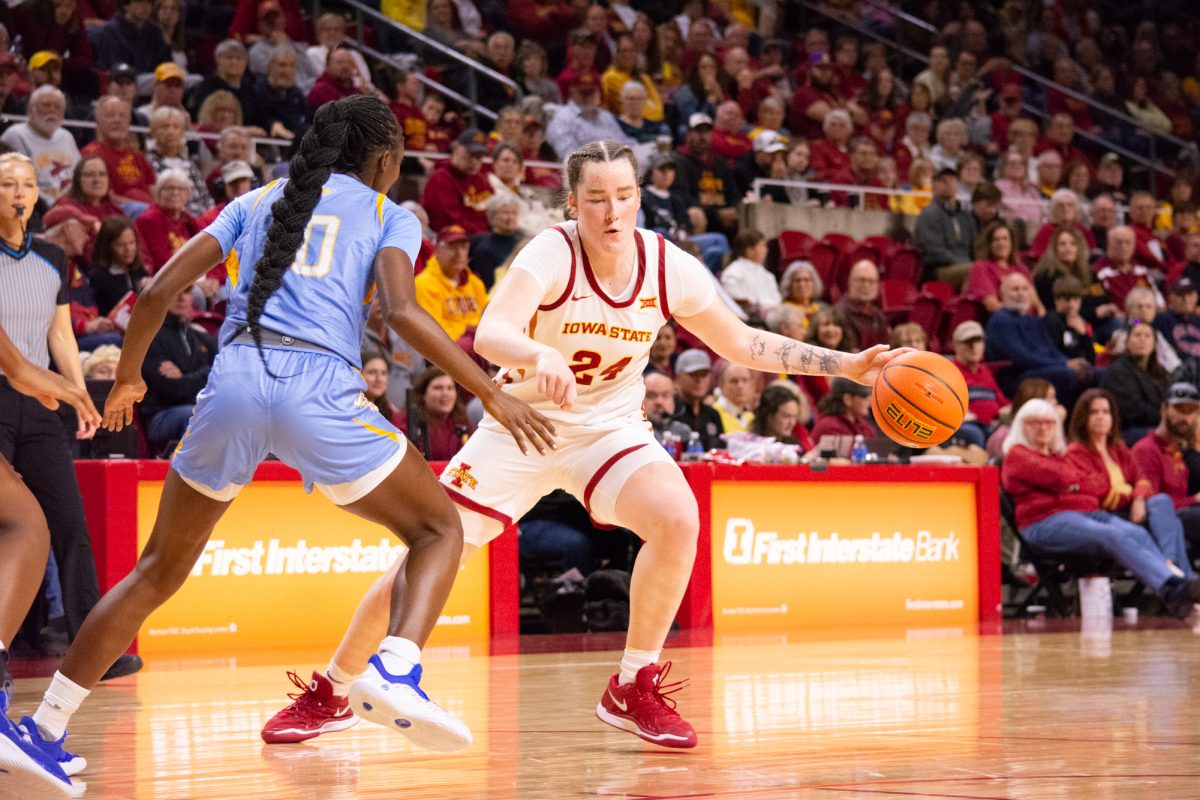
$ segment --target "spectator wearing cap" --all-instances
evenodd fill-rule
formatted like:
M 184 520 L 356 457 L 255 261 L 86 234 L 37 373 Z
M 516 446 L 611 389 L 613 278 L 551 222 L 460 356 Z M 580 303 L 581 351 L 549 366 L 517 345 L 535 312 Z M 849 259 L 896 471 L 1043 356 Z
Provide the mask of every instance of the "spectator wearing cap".
M 33 89 L 43 85 L 50 85 L 60 89 L 62 81 L 62 68 L 63 64 L 60 54 L 49 50 L 36 52 L 29 60 L 30 85 Z
M 20 37 L 22 52 L 27 59 L 42 51 L 68 54 L 63 67 L 65 91 L 81 96 L 94 97 L 98 92 L 97 76 L 93 68 L 93 49 L 87 28 L 75 3 L 27 2 L 10 8 L 10 27 L 14 35 Z
M 1115 153 L 1110 151 L 1101 156 L 1096 169 L 1095 180 L 1087 191 L 1087 196 L 1092 199 L 1102 194 L 1108 194 L 1116 203 L 1126 203 L 1130 200 L 1125 185 L 1125 179 L 1123 167 L 1119 156 Z
M 250 165 L 255 174 L 255 186 L 259 185 L 261 177 L 262 161 L 252 146 L 249 129 L 235 125 L 227 127 L 221 131 L 217 144 L 214 165 L 206 181 L 206 185 L 214 199 L 220 199 L 225 195 L 221 185 L 223 165 L 231 161 L 243 161 Z
M 442 160 L 426 184 L 421 201 L 429 215 L 431 227 L 438 230 L 454 224 L 462 227 L 469 235 L 485 233 L 488 229 L 485 206 L 493 191 L 487 177 L 482 171 L 482 159 L 487 151 L 487 138 L 480 130 L 472 128 L 464 131 L 455 142 L 449 159 Z
M 720 282 L 729 294 L 751 318 L 763 320 L 768 312 L 783 302 L 775 276 L 763 265 L 769 253 L 765 235 L 758 230 L 748 229 L 739 232 L 733 243 L 733 261 L 720 272 Z
M 306 52 L 312 70 L 319 74 L 323 73 L 327 67 L 328 57 L 332 50 L 340 48 L 348 50 L 356 66 L 356 84 L 366 92 L 372 92 L 375 88 L 372 84 L 370 71 L 361 53 L 354 49 L 347 34 L 348 24 L 347 19 L 338 13 L 327 12 L 318 17 L 314 26 L 317 44 L 309 47 Z M 289 36 L 297 42 L 305 39 L 302 27 L 299 33 L 289 28 Z
M 6 51 L 0 51 L 0 112 L 7 114 L 19 114 L 24 113 L 25 107 L 24 99 L 12 93 L 20 77 L 20 63 L 18 59 L 13 53 Z
M 984 362 L 985 346 L 984 329 L 977 321 L 969 320 L 958 324 L 952 335 L 954 355 L 952 360 L 962 375 L 968 387 L 968 408 L 960 433 L 969 443 L 984 447 L 999 415 L 1010 407 L 1008 400 L 996 380 L 989 366 Z
M 701 249 L 703 263 L 715 274 L 719 272 L 729 251 L 729 243 L 724 234 L 706 232 L 707 221 L 704 210 L 689 196 L 674 185 L 677 172 L 676 162 L 670 154 L 658 152 L 652 155 L 646 167 L 646 175 L 641 195 L 641 207 L 645 227 L 652 229 L 671 239 L 692 241 Z
M 595 65 L 597 43 L 594 35 L 583 29 L 578 29 L 570 33 L 568 37 L 569 47 L 566 66 L 559 74 L 557 82 L 562 98 L 570 100 L 574 86 L 585 76 L 589 76 L 598 90 L 601 85 L 601 75 Z
M 710 404 L 712 362 L 708 353 L 698 349 L 689 349 L 679 354 L 674 364 L 676 396 L 674 418 L 699 434 L 702 446 L 707 450 L 724 448 L 724 444 L 720 434 L 725 433 L 720 415 Z
M 746 132 L 746 122 L 741 108 L 735 100 L 727 100 L 717 105 L 712 134 L 712 150 L 715 155 L 725 159 L 732 164 L 752 151 L 752 142 Z
M 188 115 L 183 101 L 184 95 L 184 84 L 186 75 L 183 69 L 173 61 L 161 63 L 156 67 L 154 73 L 154 85 L 149 102 L 136 108 L 136 112 L 149 120 L 154 110 L 160 107 L 170 107 L 175 108 Z M 190 124 L 190 115 L 187 119 Z
M 1168 494 L 1184 528 L 1185 534 L 1194 549 L 1200 540 L 1200 495 L 1189 492 L 1189 471 L 1185 459 L 1186 451 L 1192 450 L 1200 403 L 1200 393 L 1192 383 L 1176 382 L 1169 387 L 1164 398 L 1157 427 L 1134 444 L 1132 448 L 1134 459 L 1141 473 L 1150 483 L 1155 493 Z
M 150 0 L 122 0 L 119 11 L 101 29 L 96 39 L 95 66 L 107 70 L 121 63 L 131 64 L 138 74 L 151 74 L 159 64 L 172 60 L 172 54 L 157 23 L 151 19 L 153 6 Z
M 1131 226 L 1119 226 L 1109 231 L 1106 256 L 1094 265 L 1096 277 L 1101 283 L 1110 301 L 1120 308 L 1124 306 L 1126 294 L 1136 286 L 1153 287 L 1150 268 L 1136 258 L 1137 237 Z
M 175 106 L 160 106 L 151 113 L 150 124 L 150 138 L 153 145 L 147 152 L 147 158 L 157 175 L 167 170 L 180 170 L 189 177 L 189 195 L 186 206 L 188 213 L 195 217 L 203 215 L 213 204 L 213 199 L 195 162 L 189 157 L 185 137 L 188 119 L 185 111 Z
M 754 180 L 758 178 L 771 179 L 778 179 L 786 176 L 785 152 L 787 147 L 779 133 L 769 130 L 763 130 L 753 140 L 751 150 L 738 159 L 734 166 L 734 176 L 737 187 L 738 195 L 742 197 L 752 190 Z M 789 202 L 785 187 L 763 187 L 763 193 L 777 202 Z
M 357 68 L 349 50 L 345 48 L 336 48 L 330 52 L 325 70 L 318 78 L 307 95 L 307 101 L 311 114 L 315 114 L 316 110 L 326 103 L 363 93 L 357 81 Z
M 847 379 L 839 377 L 832 380 L 829 391 L 817 403 L 819 414 L 813 426 L 811 437 L 819 446 L 822 436 L 847 437 L 853 438 L 860 435 L 867 439 L 872 439 L 879 435 L 877 430 L 870 420 L 870 406 L 871 388 Z
M 1002 279 L 1011 272 L 1019 272 L 1032 282 L 1033 278 L 1029 270 L 1017 257 L 1015 237 L 1012 228 L 1002 220 L 996 220 L 983 229 L 976 238 L 974 244 L 975 260 L 972 264 L 963 292 L 964 296 L 982 304 L 990 314 L 1002 306 L 999 300 L 999 286 Z M 1036 313 L 1040 316 L 1046 311 L 1035 295 L 1034 301 Z
M 617 122 L 624 134 L 641 144 L 672 140 L 670 129 L 663 121 L 651 122 L 644 116 L 647 102 L 647 93 L 643 82 L 631 80 L 626 82 L 620 91 L 620 102 Z
M 275 49 L 281 47 L 291 50 L 296 58 L 295 85 L 305 94 L 312 88 L 320 73 L 307 57 L 306 47 L 293 40 L 287 32 L 286 21 L 281 7 L 277 0 L 264 0 L 258 3 L 257 14 L 257 27 L 259 38 L 249 47 L 248 56 L 249 72 L 259 80 L 266 79 L 269 62 Z
M 548 126 L 546 137 L 562 161 L 582 145 L 599 140 L 609 140 L 633 146 L 638 143 L 625 134 L 613 114 L 601 106 L 599 82 L 591 73 L 584 73 L 574 80 L 569 92 L 570 101 L 556 110 Z
M 239 102 L 242 109 L 244 125 L 259 126 L 259 112 L 255 105 L 255 81 L 247 70 L 248 58 L 245 46 L 237 40 L 227 38 L 215 47 L 216 69 L 212 74 L 208 75 L 188 93 L 187 106 L 193 118 L 199 120 L 199 112 L 202 104 L 210 95 L 218 91 L 229 91 Z
M 35 166 L 40 196 L 50 205 L 66 192 L 70 185 L 73 169 L 81 156 L 74 139 L 62 126 L 66 108 L 66 98 L 60 90 L 50 85 L 43 85 L 32 92 L 28 104 L 29 121 L 15 124 L 0 135 L 0 142 L 30 158 Z
M 662 123 L 664 118 L 664 106 L 663 101 L 654 82 L 647 73 L 638 66 L 638 50 L 631 35 L 623 34 L 617 38 L 613 61 L 600 77 L 603 99 L 607 108 L 614 114 L 624 114 L 623 93 L 627 83 L 633 82 L 641 85 L 644 90 L 642 117 L 653 123 Z
M 519 142 L 522 157 L 528 162 L 536 160 L 553 162 L 557 159 L 557 155 L 549 143 L 545 141 L 545 130 L 544 123 L 540 115 L 526 115 Z M 527 165 L 524 180 L 525 185 L 557 190 L 562 190 L 562 173 L 560 169 L 543 166 L 533 166 Z
M 108 81 L 105 96 L 117 97 L 129 105 L 131 109 L 131 125 L 148 126 L 148 118 L 143 115 L 134 107 L 138 94 L 138 75 L 136 71 L 131 65 L 123 63 L 114 66 L 109 72 Z M 136 137 L 130 137 L 131 144 L 136 144 Z
M 737 230 L 737 206 L 739 199 L 735 178 L 727 162 L 712 152 L 712 118 L 697 112 L 690 117 L 684 146 L 675 152 L 676 178 L 672 188 L 680 190 L 690 199 L 688 203 L 701 207 L 705 216 L 705 231 L 722 233 L 731 237 Z
M 1190 369 L 1192 378 L 1200 379 L 1200 349 L 1200 313 L 1197 313 L 1197 305 L 1200 298 L 1200 289 L 1187 274 L 1174 282 L 1169 289 L 1166 308 L 1156 313 L 1153 319 L 1154 326 L 1161 336 L 1186 363 L 1191 362 Z
M 1056 395 L 1064 406 L 1071 407 L 1078 395 L 1083 381 L 1090 380 L 1093 373 L 1091 365 L 1084 359 L 1069 360 L 1059 350 L 1039 318 L 1032 313 L 1034 292 L 1029 280 L 1019 273 L 1011 273 L 1001 281 L 1000 296 L 1003 307 L 990 316 L 985 326 L 988 361 L 1008 361 L 1010 365 L 997 372 L 996 378 L 1007 394 L 1012 395 L 1018 383 L 1025 378 L 1041 378 L 1048 381 L 1055 387 Z
M 890 327 L 884 314 L 878 304 L 880 279 L 877 266 L 870 259 L 861 259 L 852 265 L 848 275 L 846 292 L 839 300 L 836 307 L 840 309 L 853 328 L 859 348 L 866 349 L 878 344 L 887 344 L 890 339 Z
M 469 235 L 462 226 L 453 224 L 440 229 L 435 254 L 415 280 L 416 297 L 420 306 L 438 321 L 449 337 L 456 340 L 470 327 L 477 326 L 487 302 L 487 291 L 481 279 L 469 269 Z
M 933 201 L 919 212 L 914 231 L 914 242 L 921 251 L 924 262 L 924 280 L 937 279 L 961 287 L 971 267 L 972 257 L 971 249 L 976 233 L 972 214 L 961 206 L 957 198 L 957 172 L 950 167 L 936 172 L 933 183 Z
M 273 49 L 268 58 L 266 75 L 258 81 L 256 103 L 269 136 L 287 139 L 299 139 L 308 127 L 308 107 L 305 95 L 297 85 L 295 80 L 297 67 L 301 60 L 290 47 L 282 46 Z M 422 117 L 421 126 L 420 146 L 413 143 L 413 139 L 409 139 L 406 131 L 406 144 L 414 149 L 424 149 L 424 121 Z
M 249 164 L 245 161 L 233 160 L 225 163 L 221 168 L 221 178 L 222 200 L 202 214 L 197 221 L 198 230 L 202 230 L 212 223 L 231 201 L 249 192 L 258 178 Z M 230 263 L 226 261 L 215 265 L 197 285 L 201 290 L 210 308 L 218 301 L 224 298 Z M 237 258 L 232 253 L 230 258 Z
M 104 161 L 107 168 L 110 187 L 113 198 L 133 217 L 145 210 L 151 201 L 150 190 L 156 179 L 154 169 L 141 151 L 131 146 L 129 139 L 132 109 L 128 103 L 114 96 L 107 96 L 98 101 L 96 109 L 97 139 L 82 150 L 83 155 L 97 155 Z
M 818 139 L 822 134 L 824 120 L 831 110 L 841 108 L 851 115 L 852 119 L 857 117 L 864 123 L 867 117 L 866 113 L 852 101 L 845 101 L 836 92 L 834 66 L 828 52 L 822 51 L 810 52 L 807 58 L 807 82 L 797 87 L 792 97 L 789 127 L 795 135 L 808 139 Z
M 158 175 L 154 191 L 154 202 L 146 212 L 139 216 L 135 224 L 145 246 L 143 251 L 146 267 L 152 274 L 162 267 L 179 248 L 198 232 L 199 228 L 195 219 L 186 209 L 192 186 L 187 171 L 168 169 Z

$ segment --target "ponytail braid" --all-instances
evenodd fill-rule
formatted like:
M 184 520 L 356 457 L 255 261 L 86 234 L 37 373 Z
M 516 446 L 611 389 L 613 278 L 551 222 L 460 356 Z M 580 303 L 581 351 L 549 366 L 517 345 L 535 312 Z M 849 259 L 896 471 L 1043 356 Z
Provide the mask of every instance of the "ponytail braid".
M 267 302 L 280 286 L 284 276 L 295 260 L 313 213 L 322 195 L 322 188 L 333 172 L 356 172 L 382 148 L 394 148 L 402 135 L 394 114 L 381 100 L 372 96 L 360 95 L 325 104 L 318 109 L 312 127 L 304 134 L 297 152 L 290 162 L 289 173 L 282 195 L 271 207 L 272 221 L 268 228 L 262 253 L 255 265 L 254 276 L 247 299 L 247 325 L 266 369 L 260 320 Z M 267 367 L 268 374 L 277 378 Z

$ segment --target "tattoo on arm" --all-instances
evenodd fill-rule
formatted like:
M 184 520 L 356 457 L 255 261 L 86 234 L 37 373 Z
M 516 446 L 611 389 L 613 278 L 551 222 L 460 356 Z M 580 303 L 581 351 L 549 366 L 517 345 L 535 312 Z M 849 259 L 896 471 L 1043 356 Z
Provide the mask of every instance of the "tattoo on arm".
M 821 373 L 828 375 L 840 374 L 841 362 L 841 357 L 836 351 L 828 350 L 822 350 L 819 357 Z
M 766 340 L 760 334 L 756 334 L 750 344 L 750 357 L 752 361 L 757 360 L 765 355 L 766 347 Z
M 790 354 L 799 344 L 791 339 L 785 339 L 778 347 L 775 352 L 779 358 L 784 371 L 786 372 L 790 370 L 789 360 Z

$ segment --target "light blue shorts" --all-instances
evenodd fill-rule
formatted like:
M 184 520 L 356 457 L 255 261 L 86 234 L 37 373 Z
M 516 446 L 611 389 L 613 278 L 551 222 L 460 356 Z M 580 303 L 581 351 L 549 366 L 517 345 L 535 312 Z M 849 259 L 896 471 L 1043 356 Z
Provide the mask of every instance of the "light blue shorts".
M 336 503 L 345 505 L 369 493 L 399 464 L 407 450 L 406 437 L 362 394 L 366 386 L 360 374 L 346 361 L 331 354 L 265 346 L 266 361 L 277 379 L 266 373 L 255 346 L 233 342 L 219 352 L 207 384 L 199 396 L 189 425 L 171 465 L 196 490 L 216 500 L 230 501 L 251 480 L 259 463 L 271 454 L 300 472 L 307 492 L 315 485 Z

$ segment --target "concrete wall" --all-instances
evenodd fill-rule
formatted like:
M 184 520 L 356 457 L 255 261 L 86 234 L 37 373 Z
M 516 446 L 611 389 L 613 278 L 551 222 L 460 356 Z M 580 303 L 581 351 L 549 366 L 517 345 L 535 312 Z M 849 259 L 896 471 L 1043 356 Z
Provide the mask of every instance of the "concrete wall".
M 915 217 L 879 211 L 801 206 L 770 202 L 742 203 L 739 207 L 739 219 L 742 225 L 752 227 L 761 231 L 769 238 L 775 238 L 784 230 L 801 230 L 817 239 L 831 232 L 847 234 L 859 240 L 869 236 L 891 235 L 901 227 L 910 234 L 915 224 Z

